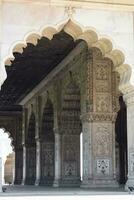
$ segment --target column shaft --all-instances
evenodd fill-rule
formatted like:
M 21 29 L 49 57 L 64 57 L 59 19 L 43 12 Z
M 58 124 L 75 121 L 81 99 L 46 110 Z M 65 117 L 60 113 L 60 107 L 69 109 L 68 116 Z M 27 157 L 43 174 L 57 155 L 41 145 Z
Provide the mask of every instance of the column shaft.
M 38 139 L 36 142 L 36 178 L 35 185 L 39 185 L 40 181 L 40 142 Z
M 59 132 L 57 132 L 59 131 L 55 129 L 54 131 L 55 133 L 55 175 L 54 182 L 53 186 L 56 187 L 58 187 L 60 183 L 61 175 L 61 136 Z

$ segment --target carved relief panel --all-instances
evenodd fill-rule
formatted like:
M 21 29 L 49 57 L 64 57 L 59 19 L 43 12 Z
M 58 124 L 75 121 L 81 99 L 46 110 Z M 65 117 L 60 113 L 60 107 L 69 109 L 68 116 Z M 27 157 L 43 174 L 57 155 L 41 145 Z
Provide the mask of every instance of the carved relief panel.
M 97 112 L 111 112 L 112 110 L 112 89 L 111 85 L 112 77 L 112 68 L 111 63 L 109 60 L 102 58 L 103 59 L 95 60 L 94 59 L 93 66 L 94 72 L 93 74 L 94 78 L 93 82 L 94 94 L 94 111 Z
M 97 122 L 99 123 L 94 123 L 93 130 L 93 143 L 94 155 L 99 156 L 107 156 L 111 154 L 112 140 L 112 125 L 107 123 L 101 123 Z
M 105 175 L 109 175 L 109 169 L 110 171 L 109 167 L 110 169 L 110 163 L 109 159 L 97 159 L 96 161 L 97 171 L 97 175 L 104 176 Z
M 109 107 L 110 103 L 110 98 L 109 94 L 96 94 L 96 111 L 99 112 L 110 112 L 110 105 Z

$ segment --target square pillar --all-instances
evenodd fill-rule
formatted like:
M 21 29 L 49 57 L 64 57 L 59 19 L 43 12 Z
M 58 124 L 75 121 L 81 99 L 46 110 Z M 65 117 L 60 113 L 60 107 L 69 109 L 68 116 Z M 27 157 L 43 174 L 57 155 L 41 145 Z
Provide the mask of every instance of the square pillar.
M 118 187 L 118 184 L 116 178 L 116 173 L 115 152 L 115 121 L 116 115 L 112 113 L 107 113 L 103 114 L 99 113 L 89 113 L 82 116 L 82 122 L 83 130 L 82 128 L 83 134 L 83 180 L 81 186 L 82 187 L 90 188 L 103 187 Z

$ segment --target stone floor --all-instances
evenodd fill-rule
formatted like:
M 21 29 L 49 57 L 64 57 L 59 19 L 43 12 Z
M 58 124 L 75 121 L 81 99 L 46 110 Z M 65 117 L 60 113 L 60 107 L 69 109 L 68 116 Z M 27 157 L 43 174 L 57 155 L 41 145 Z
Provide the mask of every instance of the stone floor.
M 124 191 L 124 189 L 123 188 L 119 188 L 117 189 L 113 188 L 105 189 L 107 188 L 101 189 L 92 189 L 72 188 L 55 188 L 36 186 L 4 186 L 6 189 L 6 191 L 2 193 L 0 193 L 0 200 L 47 200 L 94 200 L 134 200 L 134 195 L 131 193 Z
M 42 196 L 47 195 L 47 196 L 51 195 L 55 196 L 56 195 L 92 195 L 126 195 L 130 193 L 125 191 L 124 192 L 124 188 L 111 188 L 97 189 L 99 188 L 94 189 L 90 189 L 74 188 L 54 188 L 50 187 L 36 186 L 12 186 L 5 185 L 4 188 L 6 188 L 5 192 L 1 193 L 0 196 L 19 196 L 23 195 L 24 196 L 26 195 L 31 196 L 29 195 L 36 196 Z

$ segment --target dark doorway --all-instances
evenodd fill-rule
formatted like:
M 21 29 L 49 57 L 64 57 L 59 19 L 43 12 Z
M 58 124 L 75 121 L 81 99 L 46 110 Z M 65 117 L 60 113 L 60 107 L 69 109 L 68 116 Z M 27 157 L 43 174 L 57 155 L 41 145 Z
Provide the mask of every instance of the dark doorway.
M 127 163 L 127 111 L 125 103 L 122 96 L 120 96 L 119 99 L 120 110 L 118 111 L 117 118 L 115 125 L 116 137 L 116 142 L 118 145 L 118 164 L 119 174 L 118 176 L 119 184 L 125 184 L 127 179 L 128 166 Z

